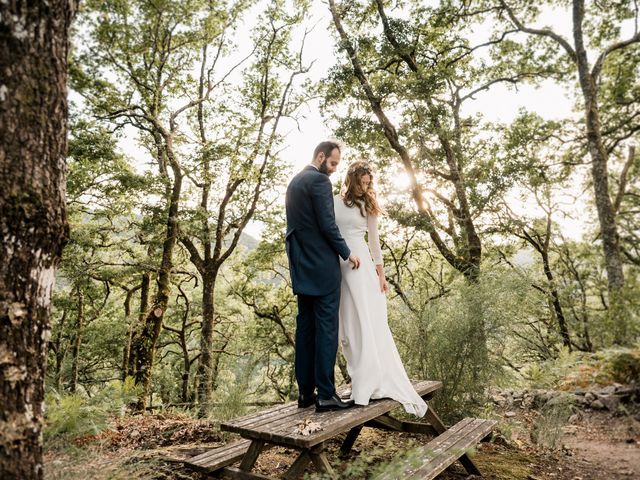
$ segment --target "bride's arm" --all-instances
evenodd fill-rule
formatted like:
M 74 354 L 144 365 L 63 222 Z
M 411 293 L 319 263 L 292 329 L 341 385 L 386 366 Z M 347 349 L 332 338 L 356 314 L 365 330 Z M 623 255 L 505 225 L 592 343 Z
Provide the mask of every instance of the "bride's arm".
M 378 224 L 378 217 L 375 215 L 368 214 L 367 217 L 368 243 L 369 249 L 376 268 L 380 283 L 381 292 L 386 292 L 388 288 L 384 272 L 383 262 L 379 236 L 377 224 Z

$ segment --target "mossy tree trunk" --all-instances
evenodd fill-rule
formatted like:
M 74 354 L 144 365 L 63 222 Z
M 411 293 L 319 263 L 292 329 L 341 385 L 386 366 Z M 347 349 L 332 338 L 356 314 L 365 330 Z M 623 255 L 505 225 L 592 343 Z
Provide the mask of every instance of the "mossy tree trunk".
M 0 479 L 43 479 L 42 438 L 44 386 L 47 343 L 50 337 L 50 309 L 57 265 L 69 234 L 65 202 L 67 107 L 67 62 L 69 29 L 76 5 L 71 1 L 27 2 L 18 0 L 0 4 L 0 130 L 2 137 L 0 144 L 0 443 Z

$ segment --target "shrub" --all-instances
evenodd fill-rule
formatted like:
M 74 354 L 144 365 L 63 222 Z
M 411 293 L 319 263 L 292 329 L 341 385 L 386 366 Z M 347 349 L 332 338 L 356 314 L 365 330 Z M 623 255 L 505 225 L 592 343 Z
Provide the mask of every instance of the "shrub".
M 569 394 L 564 394 L 549 401 L 542 408 L 531 430 L 531 440 L 538 445 L 550 448 L 555 448 L 562 435 L 562 431 L 573 411 L 574 397 Z
M 127 406 L 135 401 L 137 397 L 137 389 L 133 384 L 133 380 L 129 379 L 125 382 L 113 381 L 97 392 L 91 398 L 79 393 L 60 395 L 57 391 L 52 391 L 47 394 L 45 401 L 45 422 L 44 439 L 49 443 L 72 440 L 88 435 L 94 435 L 107 427 L 109 418 L 113 416 L 123 416 L 126 412 Z
M 631 383 L 633 382 L 640 383 L 640 351 L 623 351 L 617 352 L 610 358 L 607 366 L 613 380 L 622 383 Z

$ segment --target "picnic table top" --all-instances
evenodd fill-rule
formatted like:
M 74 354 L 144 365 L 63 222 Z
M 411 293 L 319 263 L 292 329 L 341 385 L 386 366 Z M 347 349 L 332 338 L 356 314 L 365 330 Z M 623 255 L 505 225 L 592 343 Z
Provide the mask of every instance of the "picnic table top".
M 222 423 L 221 430 L 238 433 L 245 438 L 286 446 L 308 449 L 355 427 L 365 423 L 389 412 L 400 405 L 397 401 L 389 399 L 372 400 L 368 406 L 358 406 L 342 411 L 335 411 L 316 413 L 314 407 L 298 408 L 297 402 L 291 402 Z M 419 395 L 424 396 L 436 391 L 442 387 L 442 382 L 425 380 L 412 382 Z M 308 419 L 319 424 L 322 429 L 305 436 L 299 434 L 298 425 Z

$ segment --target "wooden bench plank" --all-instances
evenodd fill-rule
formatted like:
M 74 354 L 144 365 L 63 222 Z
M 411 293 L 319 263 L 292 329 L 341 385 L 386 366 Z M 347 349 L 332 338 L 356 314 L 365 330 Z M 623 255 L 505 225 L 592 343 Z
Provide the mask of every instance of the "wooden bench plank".
M 241 459 L 249 448 L 251 441 L 243 439 L 220 447 L 214 448 L 197 456 L 188 459 L 184 461 L 185 465 L 200 471 L 211 472 L 232 464 Z
M 484 420 L 480 421 L 476 421 L 454 437 L 456 441 L 453 445 L 446 450 L 442 452 L 426 465 L 419 469 L 414 476 L 409 478 L 429 480 L 427 479 L 432 479 L 465 454 L 469 448 L 474 446 L 490 433 L 498 422 L 491 420 Z M 473 473 L 479 473 L 478 471 Z
M 466 418 L 425 445 L 415 449 L 406 461 L 405 465 L 395 468 L 392 473 L 383 473 L 375 479 L 380 480 L 390 480 L 398 478 L 430 480 L 434 478 L 457 460 L 466 455 L 466 450 L 475 445 L 492 432 L 497 422 L 493 420 Z M 479 473 L 472 463 L 475 473 Z M 416 462 L 416 455 L 419 460 Z

